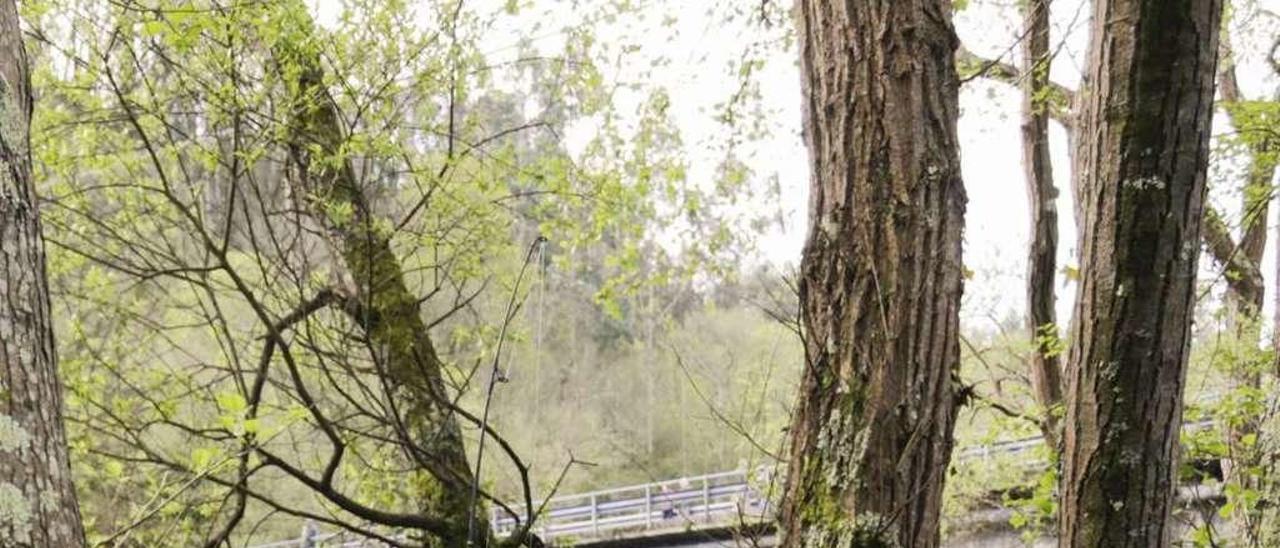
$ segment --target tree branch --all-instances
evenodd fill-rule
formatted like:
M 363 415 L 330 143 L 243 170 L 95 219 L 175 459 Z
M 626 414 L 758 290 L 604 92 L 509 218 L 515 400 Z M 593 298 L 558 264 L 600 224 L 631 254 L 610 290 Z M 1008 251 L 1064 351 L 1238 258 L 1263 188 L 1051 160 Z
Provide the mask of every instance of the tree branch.
M 1210 205 L 1206 205 L 1204 218 L 1202 240 L 1213 261 L 1221 267 L 1229 290 L 1241 298 L 1244 302 L 1251 303 L 1255 302 L 1255 296 L 1262 296 L 1264 289 L 1264 282 L 1259 266 L 1240 251 L 1220 213 Z
M 1021 86 L 1021 81 L 1026 77 L 1021 69 L 999 58 L 989 59 L 976 55 L 962 45 L 956 52 L 957 71 L 961 74 L 962 83 L 979 77 L 1001 82 L 1017 87 Z M 1059 83 L 1048 81 L 1048 88 L 1050 95 L 1044 102 L 1052 118 L 1061 124 L 1069 131 L 1074 127 L 1074 118 L 1071 107 L 1075 102 L 1076 91 Z

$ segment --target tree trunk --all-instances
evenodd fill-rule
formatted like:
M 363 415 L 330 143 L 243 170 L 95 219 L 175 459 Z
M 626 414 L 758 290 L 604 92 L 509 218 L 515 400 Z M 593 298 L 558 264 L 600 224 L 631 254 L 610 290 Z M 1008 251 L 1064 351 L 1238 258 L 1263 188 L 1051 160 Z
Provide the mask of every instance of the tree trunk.
M 29 76 L 15 2 L 0 0 L 0 546 L 64 547 L 85 546 L 85 537 L 72 481 L 62 417 L 61 387 L 58 380 L 43 244 L 29 148 L 29 132 L 32 103 Z
M 1059 333 L 1056 317 L 1054 288 L 1058 239 L 1057 189 L 1054 184 L 1048 137 L 1052 93 L 1049 78 L 1051 58 L 1050 51 L 1049 0 L 1030 0 L 1023 8 L 1025 37 L 1022 41 L 1024 76 L 1022 80 L 1023 114 L 1021 129 L 1024 168 L 1031 215 L 1031 239 L 1029 245 L 1027 281 L 1027 324 L 1036 349 L 1032 358 L 1031 377 L 1037 402 L 1043 409 L 1042 430 L 1048 446 L 1057 448 L 1059 438 L 1059 416 L 1062 397 Z
M 1238 246 L 1232 235 L 1230 228 L 1218 213 L 1207 204 L 1203 239 L 1207 249 L 1223 273 L 1227 290 L 1226 296 L 1230 325 L 1238 336 L 1256 341 L 1261 337 L 1259 321 L 1264 303 L 1264 282 L 1262 274 L 1262 259 L 1267 240 L 1266 229 L 1272 179 L 1276 166 L 1275 157 L 1256 139 L 1245 139 L 1245 147 L 1250 156 L 1245 183 L 1241 189 L 1242 199 L 1241 233 Z M 1250 127 L 1249 119 L 1238 116 L 1236 108 L 1244 99 L 1239 88 L 1233 51 L 1228 36 L 1224 34 L 1219 49 L 1219 68 L 1217 76 L 1217 88 L 1224 112 L 1237 134 L 1246 134 L 1260 128 Z
M 1061 546 L 1169 546 L 1174 528 L 1169 517 L 1174 498 L 1184 388 L 1205 188 L 1221 0 L 1103 0 L 1095 1 L 1086 87 L 1080 103 L 1077 173 L 1084 214 L 1080 243 L 1083 276 L 1077 299 L 1069 363 L 1060 539 Z
M 1214 246 L 1230 246 L 1231 259 L 1223 269 L 1228 289 L 1225 297 L 1230 329 L 1241 348 L 1257 348 L 1262 338 L 1262 315 L 1265 295 L 1261 266 L 1267 240 L 1267 219 L 1272 190 L 1271 184 L 1277 164 L 1270 140 L 1259 137 L 1272 133 L 1266 122 L 1239 115 L 1244 98 L 1239 88 L 1234 57 L 1229 37 L 1225 35 L 1221 38 L 1218 80 L 1218 91 L 1223 110 L 1238 135 L 1246 136 L 1243 141 L 1250 158 L 1242 191 L 1242 230 L 1239 246 L 1233 246 L 1229 238 L 1216 237 Z M 1261 492 L 1265 498 L 1273 487 L 1263 473 L 1252 472 L 1265 466 L 1266 444 L 1244 443 L 1248 439 L 1266 439 L 1265 432 L 1261 432 L 1264 417 L 1223 421 L 1230 455 L 1221 462 L 1225 481 L 1247 492 Z M 1262 394 L 1264 367 L 1246 358 L 1234 360 L 1229 371 L 1229 380 L 1233 390 L 1255 390 Z M 1267 513 L 1266 504 L 1239 504 L 1234 514 L 1240 535 L 1255 545 Z M 1223 224 L 1216 216 L 1212 221 Z
M 451 532 L 436 540 L 439 546 L 465 546 L 471 505 L 472 472 L 466 458 L 463 438 L 443 377 L 443 368 L 420 314 L 418 299 L 407 286 L 399 261 L 390 247 L 391 230 L 375 219 L 350 161 L 341 156 L 345 132 L 337 106 L 323 82 L 323 69 L 314 44 L 294 44 L 277 52 L 286 67 L 282 72 L 295 76 L 296 92 L 289 149 L 300 183 L 297 193 L 318 223 L 324 226 L 339 252 L 352 297 L 346 308 L 366 333 L 388 385 L 388 401 L 397 412 L 402 443 L 412 451 L 409 457 L 427 471 L 416 480 L 420 512 L 451 522 Z M 485 536 L 489 533 L 483 512 L 476 510 L 476 531 Z M 351 214 L 343 218 L 333 215 L 334 207 L 348 207 Z
M 944 0 L 905 0 L 891 3 L 802 0 L 799 4 L 802 74 L 805 99 L 805 130 L 812 170 L 809 232 L 800 270 L 801 319 L 805 335 L 806 365 L 791 430 L 791 448 L 781 526 L 785 546 L 936 546 L 939 542 L 939 515 L 957 408 L 958 316 L 962 287 L 961 244 L 965 203 L 956 136 L 958 81 L 953 57 L 957 43 L 951 24 L 951 2 Z
M 1256 291 L 1243 291 L 1236 295 L 1238 311 L 1246 321 L 1253 322 L 1263 310 L 1264 298 L 1260 270 L 1267 239 L 1267 221 L 1270 198 L 1271 183 L 1276 167 L 1275 154 L 1268 150 L 1259 139 L 1247 139 L 1246 143 L 1250 158 L 1246 179 L 1242 194 L 1242 233 L 1237 253 L 1242 253 L 1257 275 L 1256 283 L 1248 287 L 1256 287 Z M 1263 128 L 1251 127 L 1250 121 L 1237 115 L 1237 105 L 1245 100 L 1239 88 L 1233 51 L 1228 37 L 1224 36 L 1220 54 L 1220 68 L 1218 76 L 1218 90 L 1229 121 L 1237 132 L 1267 131 Z M 1233 272 L 1233 276 L 1245 276 L 1248 272 Z
M 1256 537 L 1260 546 L 1280 546 L 1280 506 L 1272 502 L 1280 499 L 1280 458 L 1271 455 L 1280 455 L 1280 433 L 1264 431 L 1259 437 L 1262 454 L 1268 454 L 1269 458 L 1252 464 L 1260 466 L 1263 471 L 1258 478 L 1256 488 L 1265 502 L 1250 515 L 1244 514 L 1246 527 L 1256 523 Z M 1273 298 L 1272 346 L 1273 352 L 1272 373 L 1280 376 L 1280 253 L 1277 253 L 1273 273 L 1276 277 Z M 1274 237 L 1280 243 L 1280 225 L 1276 226 Z

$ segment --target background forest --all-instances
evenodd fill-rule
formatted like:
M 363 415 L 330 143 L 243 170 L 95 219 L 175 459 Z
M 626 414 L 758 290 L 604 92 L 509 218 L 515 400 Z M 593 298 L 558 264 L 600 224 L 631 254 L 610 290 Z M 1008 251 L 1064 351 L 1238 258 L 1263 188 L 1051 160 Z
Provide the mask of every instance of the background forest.
M 72 473 L 88 540 L 110 546 L 250 546 L 297 537 L 306 522 L 387 540 L 401 528 L 431 529 L 414 512 L 461 505 L 483 425 L 490 426 L 477 486 L 487 505 L 523 504 L 546 496 L 775 464 L 786 456 L 786 439 L 805 358 L 795 298 L 809 174 L 801 134 L 797 39 L 789 4 L 770 0 L 746 2 L 282 0 L 261 1 L 26 0 L 19 3 L 34 92 L 30 145 L 41 210 Z M 1085 2 L 1054 2 L 1048 35 L 1053 69 L 1020 62 L 1025 2 L 958 1 L 961 157 L 969 194 L 959 387 L 965 399 L 956 424 L 956 451 L 1037 437 L 1065 411 L 1038 396 L 1033 365 L 1062 353 L 1079 276 L 1064 113 L 1079 82 L 1089 12 Z M 1241 0 L 1228 3 L 1208 185 L 1210 196 L 1194 311 L 1180 478 L 1216 502 L 1180 513 L 1189 546 L 1266 545 L 1280 443 L 1273 327 L 1275 190 L 1280 112 L 1280 4 Z M 1033 542 L 1051 533 L 1059 492 L 1055 451 L 1039 444 L 1031 458 L 951 458 L 942 537 L 958 539 L 993 520 Z M 1049 301 L 1057 320 L 1028 328 L 1027 205 L 1018 131 L 1018 87 L 1038 73 L 1058 189 Z M 16 502 L 0 520 L 23 515 Z

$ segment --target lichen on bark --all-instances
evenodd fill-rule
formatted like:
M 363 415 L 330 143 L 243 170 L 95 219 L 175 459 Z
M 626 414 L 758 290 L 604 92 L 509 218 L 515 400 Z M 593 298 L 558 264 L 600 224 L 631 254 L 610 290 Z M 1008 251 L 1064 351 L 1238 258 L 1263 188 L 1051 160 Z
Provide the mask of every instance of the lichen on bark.
M 798 404 L 793 416 L 790 457 L 780 527 L 785 547 L 938 546 L 942 488 L 950 456 L 957 401 L 953 382 L 959 366 L 958 314 L 962 283 L 960 249 L 965 197 L 960 175 L 956 129 L 959 82 L 953 57 L 957 43 L 951 24 L 949 1 L 928 0 L 887 3 L 800 1 L 801 79 L 804 85 L 805 136 L 811 161 L 810 226 L 800 270 L 801 323 L 806 354 Z
M 1080 95 L 1075 171 L 1082 214 L 1079 248 L 1082 275 L 1077 296 L 1068 364 L 1059 540 L 1061 546 L 1167 546 L 1174 540 L 1172 523 L 1184 386 L 1195 295 L 1195 278 L 1203 213 L 1221 0 L 1103 0 L 1095 3 L 1086 84 Z
M 0 0 L 0 397 L 0 546 L 80 546 L 86 543 L 70 472 L 62 414 L 61 388 L 57 374 L 43 242 L 32 174 L 29 141 L 31 102 L 30 82 L 16 6 L 12 0 Z

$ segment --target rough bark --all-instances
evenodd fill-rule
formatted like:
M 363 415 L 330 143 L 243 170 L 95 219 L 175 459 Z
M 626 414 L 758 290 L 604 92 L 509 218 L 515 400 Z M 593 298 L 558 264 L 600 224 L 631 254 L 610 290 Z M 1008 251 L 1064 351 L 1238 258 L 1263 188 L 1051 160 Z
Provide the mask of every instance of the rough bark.
M 1035 346 L 1031 367 L 1031 377 L 1037 402 L 1045 411 L 1041 426 L 1046 442 L 1052 447 L 1057 447 L 1059 438 L 1059 414 L 1062 401 L 1062 383 L 1059 336 L 1055 307 L 1056 297 L 1054 288 L 1058 242 L 1057 190 L 1053 178 L 1048 136 L 1053 91 L 1049 77 L 1051 59 L 1050 50 L 1049 0 L 1030 0 L 1023 8 L 1025 37 L 1022 42 L 1023 65 L 1028 70 L 1022 81 L 1022 116 L 1021 133 L 1024 171 L 1030 206 L 1031 236 L 1028 247 L 1027 286 L 1027 325 Z
M 1203 228 L 1203 242 L 1212 259 L 1225 274 L 1226 284 L 1231 297 L 1244 302 L 1261 302 L 1263 290 L 1259 250 L 1265 247 L 1265 232 L 1266 204 L 1246 201 L 1244 210 L 1262 213 L 1249 219 L 1244 240 L 1250 240 L 1248 252 L 1241 252 L 1246 246 L 1237 244 L 1230 228 L 1209 203 L 1205 204 L 1207 218 Z M 957 54 L 957 62 L 965 72 L 1013 85 L 1021 85 L 1027 77 L 1022 70 L 1008 63 L 980 57 L 961 47 Z M 1071 143 L 1075 140 L 1075 114 L 1071 105 L 1075 104 L 1076 91 L 1060 84 L 1049 82 L 1049 115 L 1063 126 Z M 1220 76 L 1220 88 L 1223 102 L 1229 103 L 1238 99 L 1238 89 L 1233 85 L 1235 81 L 1234 67 L 1224 66 Z M 1246 188 L 1258 188 L 1257 181 L 1270 181 L 1277 167 L 1272 164 L 1251 165 Z M 1076 217 L 1079 226 L 1080 215 L 1077 210 Z M 1229 109 L 1228 116 L 1235 116 Z M 1254 152 L 1254 159 L 1261 157 Z M 1078 205 L 1080 200 L 1072 200 Z
M 460 428 L 443 377 L 443 366 L 420 314 L 418 297 L 409 290 L 399 261 L 391 248 L 390 229 L 374 217 L 351 162 L 341 154 L 345 133 L 338 107 L 325 86 L 320 58 L 311 45 L 279 47 L 277 53 L 286 67 L 283 73 L 295 76 L 296 96 L 293 107 L 289 152 L 300 182 L 296 191 L 317 222 L 324 226 L 343 263 L 345 281 L 352 296 L 347 309 L 363 329 L 377 355 L 381 374 L 385 375 L 390 405 L 399 410 L 402 441 L 412 449 L 410 459 L 427 469 L 415 482 L 420 512 L 448 521 L 452 527 L 434 545 L 453 547 L 466 544 L 473 475 L 468 464 Z M 488 534 L 482 512 L 477 511 L 477 532 Z M 349 207 L 350 215 L 335 215 L 333 211 Z
M 957 406 L 958 316 L 962 287 L 961 243 L 965 203 L 956 138 L 958 82 L 953 55 L 958 42 L 952 30 L 949 0 L 904 0 L 892 3 L 803 0 L 799 4 L 805 131 L 812 170 L 809 231 L 801 265 L 800 292 L 806 363 L 791 431 L 791 447 L 781 526 L 785 547 L 888 546 L 938 546 L 941 497 L 952 445 Z
M 37 199 L 32 178 L 29 133 L 32 100 L 28 69 L 22 43 L 16 6 L 12 0 L 0 0 L 0 546 L 63 547 L 84 546 L 85 538 L 72 481 L 62 417 L 61 387 L 58 379 L 45 262 Z
M 1084 214 L 1079 246 L 1083 276 L 1077 299 L 1069 362 L 1060 537 L 1062 546 L 1169 546 L 1175 525 L 1171 523 L 1185 378 L 1205 188 L 1221 0 L 1102 0 L 1095 2 L 1086 85 L 1079 106 L 1076 173 Z

